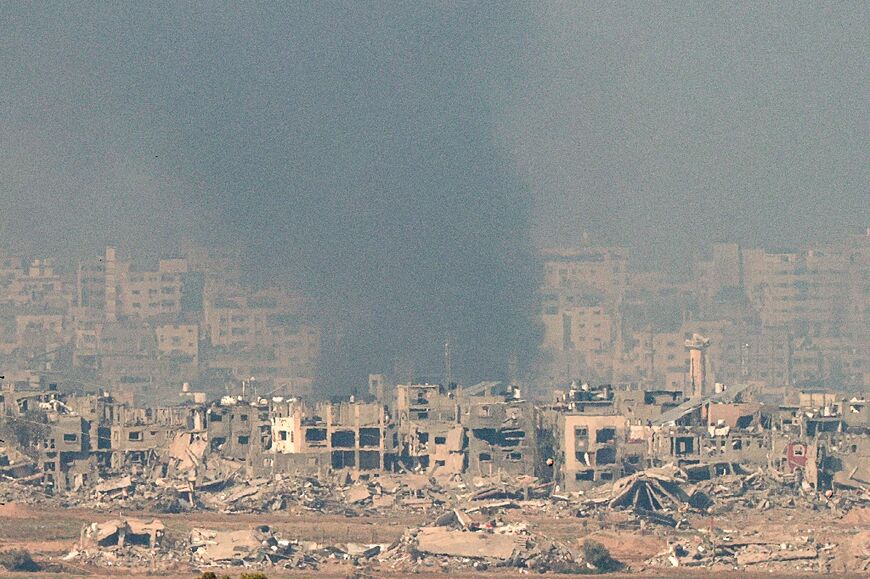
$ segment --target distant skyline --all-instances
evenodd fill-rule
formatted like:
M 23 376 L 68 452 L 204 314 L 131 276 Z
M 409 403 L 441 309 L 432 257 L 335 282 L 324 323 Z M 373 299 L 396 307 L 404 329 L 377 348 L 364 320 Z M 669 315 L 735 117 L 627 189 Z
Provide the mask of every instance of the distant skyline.
M 0 245 L 85 256 L 108 244 L 154 256 L 185 235 L 203 243 L 239 243 L 256 262 L 256 277 L 280 276 L 306 285 L 327 307 L 345 313 L 354 350 L 337 353 L 343 366 L 381 366 L 400 350 L 424 360 L 436 360 L 441 335 L 452 333 L 474 348 L 463 363 L 486 376 L 505 365 L 506 358 L 535 341 L 521 332 L 535 291 L 531 258 L 536 246 L 576 244 L 585 230 L 596 243 L 626 245 L 644 266 L 683 271 L 699 247 L 718 240 L 767 247 L 819 243 L 865 229 L 868 215 L 868 11 L 865 3 L 602 3 L 444 3 L 332 2 L 267 4 L 173 3 L 113 4 L 81 2 L 72 4 L 5 3 L 0 9 Z

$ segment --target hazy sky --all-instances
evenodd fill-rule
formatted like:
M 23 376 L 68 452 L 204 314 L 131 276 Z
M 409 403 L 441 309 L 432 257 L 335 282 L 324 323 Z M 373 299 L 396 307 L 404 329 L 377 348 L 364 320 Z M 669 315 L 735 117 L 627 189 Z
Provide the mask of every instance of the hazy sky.
M 435 369 L 440 336 L 453 333 L 460 344 L 458 367 L 470 377 L 501 371 L 506 356 L 527 346 L 520 314 L 532 298 L 531 244 L 574 244 L 584 230 L 597 240 L 627 244 L 648 263 L 679 268 L 697 248 L 717 239 L 769 245 L 809 243 L 868 226 L 868 12 L 867 3 L 542 3 L 288 3 L 244 5 L 209 3 L 3 3 L 0 11 L 0 244 L 37 252 L 92 253 L 107 242 L 152 253 L 174 247 L 182 235 L 205 241 L 239 241 L 260 258 L 257 275 L 274 266 L 289 283 L 303 283 L 343 320 L 353 346 L 332 353 L 346 366 L 376 370 L 401 352 Z
M 864 229 L 870 222 L 868 83 L 870 8 L 867 3 L 723 2 L 539 4 L 524 61 L 528 80 L 523 89 L 506 95 L 507 113 L 500 116 L 505 141 L 536 200 L 536 235 L 547 242 L 569 243 L 583 227 L 599 239 L 630 244 L 643 257 L 680 263 L 695 244 L 726 240 L 766 246 L 805 244 Z

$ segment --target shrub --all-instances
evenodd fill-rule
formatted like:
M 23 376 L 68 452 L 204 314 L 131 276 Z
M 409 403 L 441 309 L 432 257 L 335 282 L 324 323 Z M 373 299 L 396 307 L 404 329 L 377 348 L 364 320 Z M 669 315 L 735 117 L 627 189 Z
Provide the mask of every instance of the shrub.
M 617 571 L 623 568 L 623 564 L 613 558 L 605 546 L 593 540 L 586 539 L 583 544 L 583 552 L 585 560 L 601 572 L 608 572 Z
M 0 566 L 4 567 L 7 571 L 14 572 L 36 572 L 40 570 L 40 566 L 33 560 L 29 552 L 24 550 L 12 550 L 0 553 Z

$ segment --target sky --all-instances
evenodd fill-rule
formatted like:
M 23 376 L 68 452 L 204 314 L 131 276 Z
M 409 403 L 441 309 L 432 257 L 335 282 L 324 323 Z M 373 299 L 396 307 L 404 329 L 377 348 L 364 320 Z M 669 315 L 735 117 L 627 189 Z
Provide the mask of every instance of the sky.
M 0 12 L 0 245 L 33 254 L 92 255 L 111 242 L 128 255 L 156 255 L 174 250 L 183 236 L 204 243 L 237 243 L 245 249 L 253 278 L 304 288 L 331 315 L 334 341 L 323 362 L 330 383 L 349 382 L 407 357 L 419 372 L 439 372 L 443 340 L 451 335 L 457 376 L 466 380 L 503 375 L 509 358 L 528 363 L 536 339 L 527 316 L 535 293 L 534 251 L 540 246 L 577 244 L 585 231 L 594 242 L 626 244 L 641 267 L 681 270 L 711 241 L 734 241 L 755 246 L 807 245 L 861 231 L 870 223 L 868 211 L 868 11 L 866 3 L 735 3 L 483 2 L 322 2 L 301 3 L 3 3 Z

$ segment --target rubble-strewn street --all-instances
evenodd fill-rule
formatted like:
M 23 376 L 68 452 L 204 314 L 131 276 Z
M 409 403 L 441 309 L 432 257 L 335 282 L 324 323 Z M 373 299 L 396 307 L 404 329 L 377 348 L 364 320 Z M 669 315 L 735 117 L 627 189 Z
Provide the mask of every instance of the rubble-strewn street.
M 528 2 L 360 1 L 255 2 L 0 2 L 0 576 L 218 579 L 593 576 L 698 578 L 835 576 L 870 578 L 870 212 L 867 156 L 868 2 Z
M 666 574 L 675 572 L 864 573 L 870 570 L 870 408 L 862 398 L 834 393 L 792 390 L 778 403 L 751 384 L 722 385 L 686 398 L 676 391 L 646 391 L 574 382 L 545 402 L 524 399 L 519 387 L 494 381 L 474 385 L 390 384 L 373 375 L 369 399 L 309 402 L 299 399 L 229 396 L 211 402 L 187 398 L 175 406 L 139 407 L 103 394 L 66 394 L 55 387 L 18 389 L 9 384 L 1 393 L 0 495 L 11 530 L 0 536 L 0 553 L 15 548 L 36 552 L 36 559 L 14 556 L 23 565 L 48 565 L 69 571 L 179 574 L 205 569 L 402 576 L 413 573 L 590 573 L 619 572 Z M 49 544 L 25 529 L 30 520 L 38 528 L 55 517 L 67 523 Z
M 19 504 L 18 515 L 6 519 L 12 526 L 71 510 L 80 521 L 92 509 L 92 521 L 81 523 L 80 535 L 61 553 L 61 545 L 32 549 L 72 568 L 108 568 L 167 573 L 212 568 L 255 568 L 281 572 L 322 569 L 337 573 L 398 574 L 440 572 L 479 573 L 509 569 L 551 573 L 591 571 L 583 556 L 584 540 L 601 542 L 632 572 L 655 574 L 677 568 L 713 571 L 762 570 L 776 573 L 866 572 L 870 565 L 870 495 L 860 491 L 840 491 L 830 496 L 808 493 L 759 472 L 747 477 L 732 475 L 692 485 L 678 468 L 659 468 L 633 474 L 587 493 L 555 494 L 550 486 L 525 498 L 536 479 L 526 479 L 523 486 L 496 479 L 451 477 L 441 483 L 435 476 L 411 475 L 408 485 L 395 475 L 313 477 L 228 483 L 219 490 L 201 493 L 200 501 L 186 513 L 160 515 L 153 488 L 134 481 L 114 505 L 94 496 L 74 502 L 40 494 L 36 487 L 6 481 L 0 484 L 7 510 Z M 39 545 L 38 537 L 14 542 L 24 546 Z M 407 521 L 407 525 L 379 526 L 386 521 Z M 0 538 L 4 545 L 13 538 L 7 529 Z

